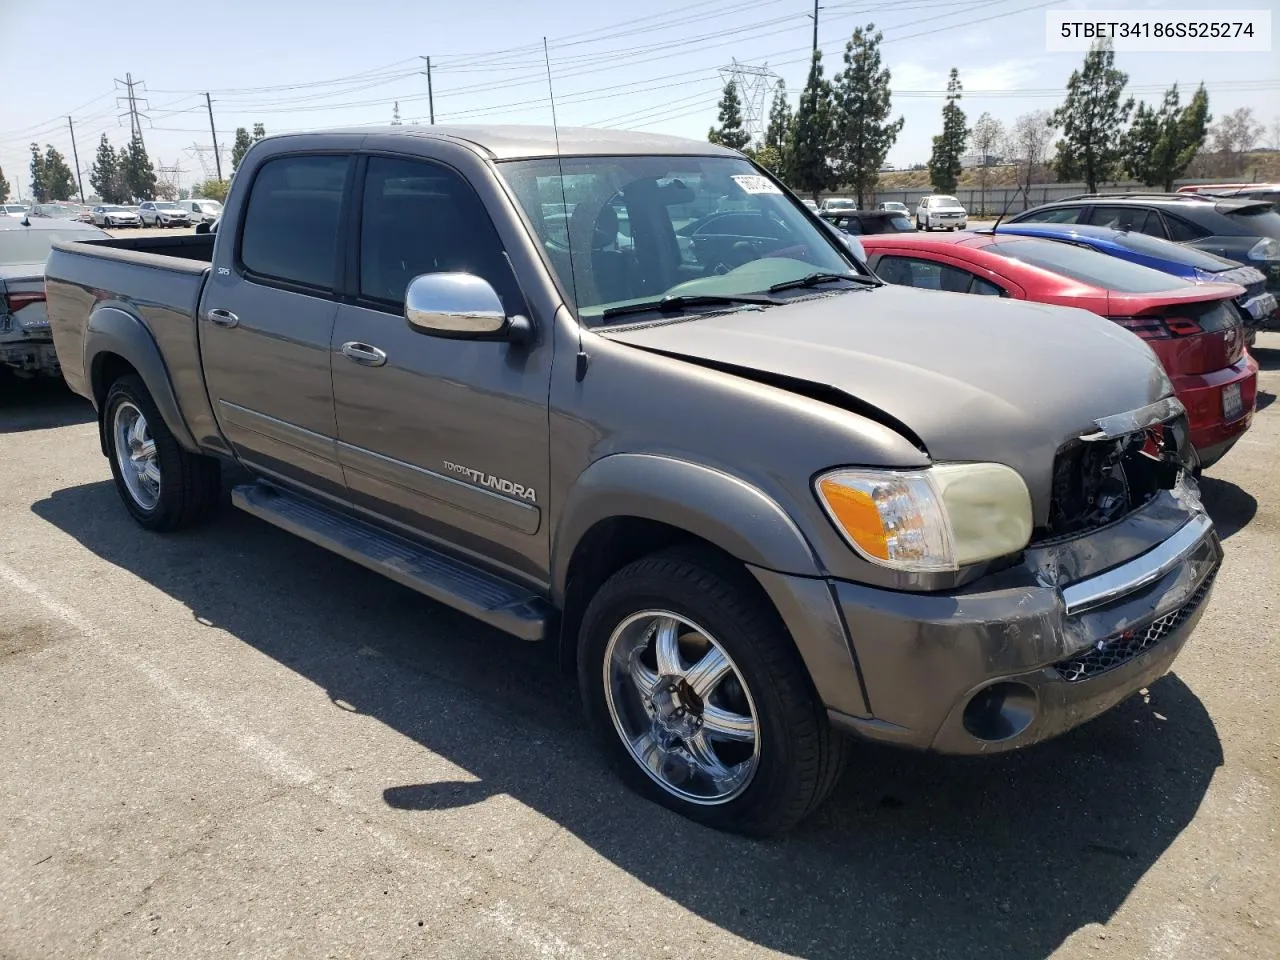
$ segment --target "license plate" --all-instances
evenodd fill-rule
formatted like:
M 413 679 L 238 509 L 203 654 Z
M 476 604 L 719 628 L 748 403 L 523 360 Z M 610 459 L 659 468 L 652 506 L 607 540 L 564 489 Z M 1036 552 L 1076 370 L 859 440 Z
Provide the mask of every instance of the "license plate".
M 1229 422 L 1239 418 L 1243 413 L 1243 407 L 1240 384 L 1236 383 L 1225 386 L 1222 391 L 1222 401 L 1224 420 Z

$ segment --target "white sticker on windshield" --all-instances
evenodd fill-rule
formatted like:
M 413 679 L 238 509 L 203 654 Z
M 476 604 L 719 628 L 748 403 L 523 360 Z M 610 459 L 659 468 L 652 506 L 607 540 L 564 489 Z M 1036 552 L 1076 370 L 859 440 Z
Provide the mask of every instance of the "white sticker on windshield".
M 736 182 L 743 191 L 748 194 L 781 194 L 781 189 L 766 177 L 758 175 L 734 175 L 730 178 Z

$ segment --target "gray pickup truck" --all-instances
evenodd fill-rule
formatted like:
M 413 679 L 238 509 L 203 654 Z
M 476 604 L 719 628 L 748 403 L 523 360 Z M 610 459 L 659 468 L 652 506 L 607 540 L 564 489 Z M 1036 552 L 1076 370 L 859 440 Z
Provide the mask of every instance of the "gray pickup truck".
M 950 753 L 979 754 L 1030 745 L 1096 716 L 1166 672 L 1203 611 L 1222 552 L 1198 497 L 1184 414 L 1151 350 L 1130 333 L 1085 311 L 884 286 L 792 194 L 738 153 L 702 142 L 584 129 L 402 127 L 270 137 L 253 146 L 236 175 L 222 219 L 203 235 L 58 244 L 47 265 L 48 312 L 66 381 L 98 409 L 102 443 L 126 509 L 148 530 L 171 530 L 207 519 L 220 501 L 220 462 L 236 461 L 256 478 L 231 490 L 233 505 L 522 639 L 554 641 L 577 676 L 587 717 L 629 782 L 654 800 L 716 827 L 763 835 L 795 824 L 832 790 L 855 737 Z

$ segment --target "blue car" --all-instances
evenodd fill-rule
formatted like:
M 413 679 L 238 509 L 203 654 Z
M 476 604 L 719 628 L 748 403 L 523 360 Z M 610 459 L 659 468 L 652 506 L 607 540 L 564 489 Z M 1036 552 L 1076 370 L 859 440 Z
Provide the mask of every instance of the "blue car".
M 1264 328 L 1280 329 L 1276 296 L 1266 291 L 1266 277 L 1262 272 L 1189 246 L 1141 233 L 1098 226 L 1064 223 L 1026 222 L 1003 224 L 996 227 L 996 233 L 1056 240 L 1090 248 L 1103 253 L 1195 282 L 1232 282 L 1244 287 L 1247 292 L 1235 301 L 1246 317 L 1247 342 L 1252 343 L 1257 330 Z

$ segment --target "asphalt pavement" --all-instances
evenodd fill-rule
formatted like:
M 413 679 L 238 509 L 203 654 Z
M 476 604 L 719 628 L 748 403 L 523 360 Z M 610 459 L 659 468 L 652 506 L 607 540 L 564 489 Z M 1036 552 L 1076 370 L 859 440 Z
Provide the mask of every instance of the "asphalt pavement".
M 513 640 L 229 507 L 208 527 L 171 536 L 144 533 L 119 505 L 89 407 L 56 384 L 0 383 L 0 956 L 9 960 L 166 957 L 717 958 L 789 956 L 867 960 L 994 958 L 1259 958 L 1280 957 L 1280 717 L 1277 713 L 1280 629 L 1280 333 L 1261 337 L 1262 391 L 1253 429 L 1203 483 L 1204 499 L 1225 537 L 1226 562 L 1205 618 L 1170 674 L 1105 716 L 1059 739 L 1011 756 L 951 759 L 862 746 L 831 801 L 792 835 L 762 843 L 704 830 L 630 794 L 604 766 L 579 718 L 577 699 L 545 646 Z

